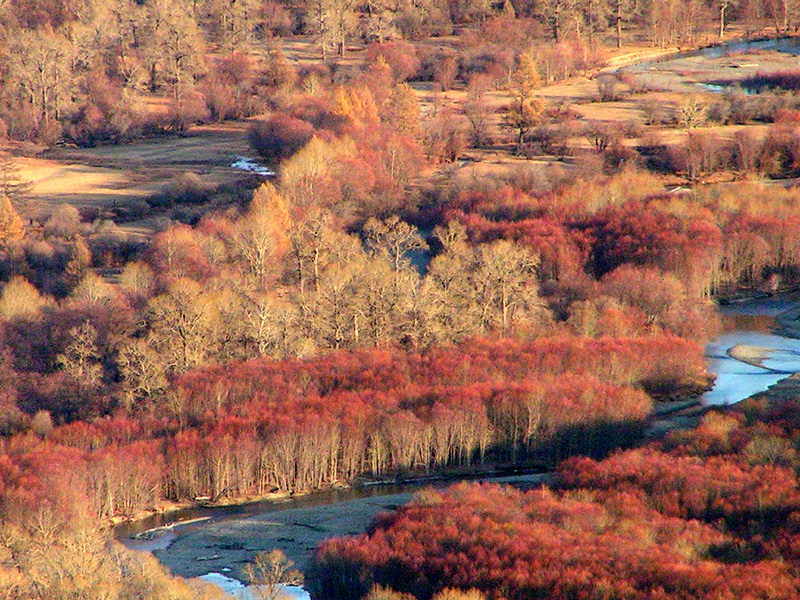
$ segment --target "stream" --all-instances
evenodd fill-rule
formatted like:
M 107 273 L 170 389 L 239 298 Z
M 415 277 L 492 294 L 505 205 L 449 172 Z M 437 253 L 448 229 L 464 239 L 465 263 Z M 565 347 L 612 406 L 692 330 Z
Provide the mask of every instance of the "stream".
M 718 338 L 707 345 L 706 350 L 709 371 L 715 374 L 717 378 L 712 389 L 703 395 L 703 402 L 707 405 L 722 405 L 733 404 L 764 390 L 790 375 L 800 371 L 800 340 L 777 334 L 778 326 L 775 317 L 796 305 L 794 300 L 783 298 L 776 298 L 738 303 L 721 308 L 723 331 Z M 743 361 L 741 355 L 747 355 L 748 348 L 754 360 Z M 734 351 L 744 348 L 742 352 Z
M 199 577 L 220 587 L 232 597 L 247 600 L 254 597 L 237 578 L 239 570 L 256 552 L 280 547 L 301 570 L 306 566 L 311 550 L 328 537 L 361 533 L 376 514 L 406 503 L 425 482 L 416 481 L 400 485 L 378 485 L 321 492 L 299 497 L 226 507 L 195 508 L 119 526 L 114 533 L 130 548 L 152 552 L 176 574 L 187 577 Z M 763 390 L 800 369 L 800 340 L 778 335 L 775 317 L 796 305 L 794 299 L 778 298 L 737 303 L 721 308 L 723 329 L 719 337 L 706 346 L 708 369 L 717 375 L 714 387 L 701 398 L 706 405 L 732 404 Z M 492 478 L 488 480 L 529 488 L 540 485 L 543 475 L 529 474 Z M 290 587 L 285 590 L 290 598 L 305 600 L 310 596 L 300 587 Z M 164 526 L 150 539 L 132 540 L 132 534 Z M 437 481 L 432 485 L 442 487 L 451 485 L 454 481 Z

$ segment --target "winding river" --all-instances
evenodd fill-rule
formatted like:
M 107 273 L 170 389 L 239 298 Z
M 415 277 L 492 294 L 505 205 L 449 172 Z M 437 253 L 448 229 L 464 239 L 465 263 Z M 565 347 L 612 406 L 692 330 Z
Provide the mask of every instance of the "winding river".
M 314 548 L 325 538 L 362 532 L 375 515 L 408 502 L 422 484 L 418 482 L 405 485 L 329 491 L 281 501 L 267 501 L 241 506 L 192 509 L 119 526 L 114 533 L 128 547 L 151 552 L 176 574 L 187 577 L 200 577 L 221 587 L 233 597 L 245 600 L 253 597 L 235 577 L 240 569 L 257 552 L 279 547 L 302 569 Z M 723 405 L 735 403 L 767 388 L 800 369 L 800 340 L 779 335 L 775 317 L 797 305 L 797 299 L 778 298 L 739 303 L 722 308 L 723 328 L 721 335 L 707 346 L 708 369 L 717 376 L 714 387 L 701 398 L 706 405 Z M 771 49 L 794 54 L 800 53 L 798 39 L 790 39 L 732 43 L 663 57 L 659 60 L 621 67 L 625 71 L 642 72 L 670 61 L 699 56 L 714 57 L 750 49 Z M 541 484 L 543 475 L 521 475 L 491 480 L 525 488 Z M 231 167 L 257 172 L 262 167 L 249 159 L 240 159 Z M 164 526 L 152 539 L 134 540 L 130 536 L 141 531 Z M 310 596 L 301 588 L 291 587 L 286 590 L 292 598 L 306 599 Z M 434 484 L 450 485 L 453 481 Z
M 314 548 L 325 538 L 362 532 L 375 515 L 408 502 L 422 483 L 415 482 L 400 486 L 376 486 L 357 489 L 334 490 L 281 501 L 267 501 L 241 506 L 190 509 L 169 517 L 173 525 L 159 531 L 152 540 L 133 540 L 130 536 L 139 531 L 170 524 L 163 516 L 117 528 L 117 536 L 129 547 L 152 552 L 175 573 L 187 577 L 200 577 L 221 587 L 233 597 L 248 600 L 251 596 L 245 587 L 235 579 L 239 570 L 256 552 L 280 547 L 302 570 Z M 779 334 L 776 316 L 798 305 L 796 299 L 779 298 L 739 303 L 721 308 L 723 327 L 722 333 L 706 347 L 709 370 L 717 375 L 714 387 L 702 397 L 706 405 L 732 404 L 763 390 L 800 369 L 800 340 Z M 492 480 L 524 487 L 532 487 L 541 483 L 542 475 L 515 475 Z M 291 597 L 304 600 L 309 595 L 301 588 L 287 588 Z M 434 485 L 446 486 L 453 482 L 439 482 Z

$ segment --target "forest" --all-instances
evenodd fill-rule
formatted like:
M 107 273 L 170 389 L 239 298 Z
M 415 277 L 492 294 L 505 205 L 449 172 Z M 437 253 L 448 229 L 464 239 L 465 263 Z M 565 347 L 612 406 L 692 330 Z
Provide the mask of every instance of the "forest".
M 604 598 L 658 599 L 699 598 L 788 599 L 797 597 L 800 581 L 797 550 L 798 487 L 797 476 L 797 400 L 776 403 L 752 400 L 733 409 L 706 413 L 697 429 L 673 434 L 645 447 L 615 453 L 607 459 L 573 458 L 559 464 L 555 486 L 526 492 L 491 484 L 460 484 L 445 491 L 421 491 L 414 502 L 380 519 L 361 537 L 328 540 L 318 552 L 310 585 L 315 598 L 427 599 L 450 588 L 468 591 L 476 598 L 533 598 L 598 600 Z
M 204 501 L 216 504 L 421 476 L 478 475 L 501 469 L 556 470 L 553 488 L 526 492 L 477 483 L 429 493 L 356 538 L 330 541 L 319 550 L 308 587 L 317 599 L 547 599 L 796 598 L 797 436 L 793 407 L 750 401 L 733 410 L 708 413 L 697 428 L 645 443 L 655 407 L 696 397 L 712 384 L 702 348 L 719 330 L 716 300 L 795 289 L 800 281 L 800 210 L 792 183 L 800 172 L 799 74 L 770 51 L 734 57 L 738 79 L 723 93 L 690 93 L 611 68 L 617 60 L 656 57 L 721 41 L 795 35 L 800 27 L 800 3 L 793 0 L 504 0 L 194 0 L 10 0 L 0 5 L 0 591 L 6 599 L 213 598 L 212 588 L 172 576 L 152 558 L 126 550 L 111 539 L 110 523 Z M 124 173 L 146 191 L 101 204 L 79 191 L 52 203 L 36 170 L 63 164 L 89 180 L 111 169 L 103 152 L 135 147 L 166 148 L 227 128 L 275 175 L 215 176 L 233 162 L 208 150 L 208 170 L 170 170 L 163 178 L 134 163 Z M 725 72 L 703 84 L 728 85 Z M 746 64 L 782 62 L 779 71 Z

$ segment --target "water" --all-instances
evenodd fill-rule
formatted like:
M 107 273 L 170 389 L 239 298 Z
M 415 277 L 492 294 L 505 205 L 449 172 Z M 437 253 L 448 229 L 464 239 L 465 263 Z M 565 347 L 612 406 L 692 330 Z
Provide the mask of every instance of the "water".
M 800 54 L 800 39 L 796 37 L 732 42 L 694 50 L 664 55 L 655 59 L 621 67 L 611 72 L 624 72 L 636 74 L 650 87 L 691 91 L 692 88 L 719 94 L 735 87 L 738 92 L 750 95 L 757 91 L 736 88 L 738 80 L 748 73 L 752 74 L 758 66 L 758 62 L 742 62 L 738 59 L 733 61 L 723 61 L 729 64 L 709 64 L 706 59 L 715 59 L 731 57 L 749 52 L 756 52 L 768 50 L 796 56 Z M 707 78 L 729 78 L 731 81 L 703 81 L 693 83 L 685 77 L 685 73 L 703 74 Z M 777 69 L 766 67 L 767 72 Z M 758 61 L 757 55 L 752 59 Z
M 257 600 L 261 597 L 252 592 L 252 588 L 243 584 L 237 580 L 220 573 L 212 572 L 200 577 L 203 581 L 216 585 L 229 595 L 238 600 Z M 286 600 L 310 600 L 310 596 L 306 590 L 298 586 L 285 586 L 279 598 Z
M 272 169 L 260 163 L 254 159 L 239 156 L 235 162 L 231 164 L 232 168 L 265 177 L 274 177 L 275 173 Z
M 764 390 L 795 372 L 800 372 L 800 340 L 782 336 L 774 333 L 777 328 L 775 317 L 793 306 L 791 301 L 783 299 L 773 299 L 736 304 L 722 309 L 725 330 L 721 336 L 707 345 L 708 370 L 717 375 L 713 389 L 703 395 L 703 402 L 708 405 L 723 405 L 735 403 Z M 764 357 L 762 361 L 736 359 L 728 354 L 735 345 L 755 350 Z M 762 366 L 756 366 L 753 362 L 761 362 Z
M 657 65 L 694 57 L 717 58 L 748 51 L 771 50 L 800 56 L 800 40 L 796 37 L 788 37 L 786 38 L 730 42 L 693 50 L 666 55 L 652 60 L 625 66 L 615 70 L 637 72 L 647 71 Z
M 709 370 L 717 375 L 714 387 L 702 397 L 706 405 L 724 405 L 737 402 L 766 389 L 791 373 L 800 372 L 800 340 L 777 335 L 776 316 L 796 305 L 796 299 L 781 298 L 741 303 L 721 308 L 724 332 L 706 347 Z M 411 491 L 419 488 L 419 481 L 402 485 L 365 487 L 360 489 L 335 490 L 282 501 L 264 501 L 242 506 L 196 508 L 119 527 L 115 533 L 128 547 L 148 551 L 167 548 L 174 540 L 192 531 L 220 521 L 237 520 L 270 512 L 306 507 L 325 506 L 359 498 Z M 225 574 L 230 568 L 216 566 L 218 570 L 204 574 L 201 578 L 222 588 L 229 596 L 242 600 L 254 600 L 254 596 L 243 583 Z M 129 536 L 134 533 L 163 525 L 169 522 L 175 523 L 174 527 L 159 531 L 159 535 L 150 540 L 132 540 Z M 310 597 L 301 587 L 286 589 L 294 600 L 305 600 Z M 492 478 L 498 482 L 520 484 L 520 475 L 507 478 Z M 745 360 L 734 358 L 728 354 L 734 346 L 751 352 L 733 353 Z M 539 481 L 531 475 L 533 484 Z M 440 480 L 437 485 L 448 485 Z

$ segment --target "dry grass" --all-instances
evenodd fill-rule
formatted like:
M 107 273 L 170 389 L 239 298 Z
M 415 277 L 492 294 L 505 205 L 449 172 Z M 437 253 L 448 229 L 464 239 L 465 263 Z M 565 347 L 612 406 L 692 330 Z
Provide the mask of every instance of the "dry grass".
M 66 203 L 78 207 L 91 207 L 110 211 L 126 202 L 143 200 L 149 196 L 160 191 L 176 176 L 188 171 L 198 174 L 203 182 L 211 187 L 232 182 L 242 178 L 243 173 L 230 167 L 237 156 L 252 155 L 246 139 L 247 123 L 228 123 L 193 128 L 186 137 L 160 137 L 123 145 L 112 145 L 86 149 L 70 148 L 56 148 L 35 158 L 19 158 L 21 178 L 33 184 L 29 199 L 22 212 L 25 218 L 46 218 L 58 205 Z M 139 235 L 150 235 L 160 224 L 158 219 L 148 218 L 123 226 L 127 232 Z
M 161 137 L 124 145 L 86 149 L 58 148 L 34 158 L 19 159 L 23 178 L 33 183 L 32 195 L 23 216 L 30 218 L 45 218 L 57 205 L 65 203 L 111 211 L 127 202 L 140 201 L 162 189 L 175 176 L 188 171 L 195 173 L 210 187 L 230 183 L 243 176 L 229 166 L 239 156 L 252 154 L 246 140 L 247 122 L 195 127 L 185 137 Z M 722 56 L 718 58 L 694 57 L 662 62 L 636 75 L 639 83 L 660 91 L 625 96 L 618 102 L 599 103 L 596 81 L 590 77 L 578 77 L 541 88 L 538 94 L 551 104 L 571 109 L 583 121 L 600 121 L 610 123 L 645 123 L 646 101 L 655 101 L 664 106 L 678 106 L 688 93 L 703 95 L 709 103 L 717 96 L 703 92 L 697 84 L 724 79 L 744 78 L 758 71 L 771 71 L 789 68 L 796 63 L 797 57 L 778 52 L 762 51 L 757 53 Z M 460 182 L 488 177 L 504 177 L 521 168 L 564 169 L 563 164 L 549 158 L 538 161 L 525 161 L 511 155 L 512 145 L 502 143 L 490 151 L 471 151 L 457 164 L 427 170 L 422 176 Z M 461 111 L 468 95 L 462 83 L 447 92 L 437 91 L 432 83 L 413 83 L 414 88 L 422 105 L 423 120 L 431 118 L 441 110 Z M 655 49 L 649 46 L 627 44 L 623 49 L 608 49 L 609 69 L 663 56 L 677 49 Z M 319 50 L 312 37 L 297 37 L 281 42 L 289 61 L 299 66 L 319 62 Z M 492 111 L 492 127 L 501 140 L 500 117 L 509 97 L 503 90 L 488 92 L 486 99 Z M 341 68 L 354 69 L 364 64 L 365 46 L 350 46 L 344 59 L 335 58 Z M 158 219 L 149 218 L 123 226 L 131 233 L 148 236 L 161 225 Z M 680 143 L 686 134 L 675 129 L 655 130 L 664 144 Z M 141 103 L 154 113 L 166 111 L 164 99 L 142 98 Z M 424 41 L 422 45 L 455 48 L 459 41 L 453 37 Z M 741 127 L 711 127 L 706 129 L 728 137 Z M 586 147 L 583 140 L 576 140 L 575 147 Z

